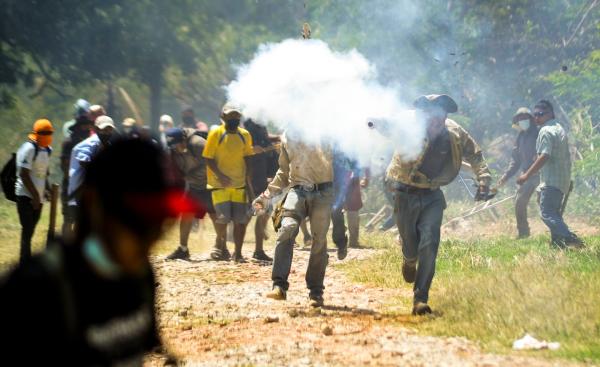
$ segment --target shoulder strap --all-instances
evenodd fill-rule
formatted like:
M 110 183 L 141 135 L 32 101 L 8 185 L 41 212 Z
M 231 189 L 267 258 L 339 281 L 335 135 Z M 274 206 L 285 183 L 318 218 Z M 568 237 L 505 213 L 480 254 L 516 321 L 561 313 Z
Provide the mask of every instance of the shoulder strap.
M 226 130 L 220 137 L 218 142 L 219 146 L 223 141 L 225 138 L 227 134 Z M 239 130 L 238 130 L 236 134 L 239 136 L 245 146 L 246 142 L 246 141 L 244 137 Z

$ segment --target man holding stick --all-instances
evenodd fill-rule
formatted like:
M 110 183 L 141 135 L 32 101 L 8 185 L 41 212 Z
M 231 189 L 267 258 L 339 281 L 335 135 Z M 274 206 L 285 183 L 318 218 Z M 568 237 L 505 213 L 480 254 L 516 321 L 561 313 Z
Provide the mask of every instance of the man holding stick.
M 563 218 L 564 205 L 572 187 L 571 178 L 571 161 L 568 144 L 568 137 L 561 125 L 556 121 L 552 104 L 546 100 L 541 100 L 535 105 L 534 112 L 535 122 L 540 128 L 536 144 L 537 158 L 528 170 L 517 179 L 518 185 L 523 185 L 540 173 L 540 208 L 542 220 L 549 227 L 551 234 L 551 245 L 561 249 L 570 248 L 579 248 L 584 247 L 583 243 L 568 227 Z

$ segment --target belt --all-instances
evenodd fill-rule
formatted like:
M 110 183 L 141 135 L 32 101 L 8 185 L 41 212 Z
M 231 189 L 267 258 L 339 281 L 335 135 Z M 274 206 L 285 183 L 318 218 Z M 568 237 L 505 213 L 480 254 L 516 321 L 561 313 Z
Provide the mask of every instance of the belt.
M 398 182 L 393 182 L 392 181 L 391 186 L 394 190 L 411 194 L 427 194 L 432 192 L 435 191 L 429 188 L 420 188 L 408 185 Z
M 326 190 L 334 186 L 332 182 L 324 182 L 326 183 L 312 184 L 308 184 L 296 185 L 291 188 L 302 190 L 308 192 L 317 191 L 321 191 Z

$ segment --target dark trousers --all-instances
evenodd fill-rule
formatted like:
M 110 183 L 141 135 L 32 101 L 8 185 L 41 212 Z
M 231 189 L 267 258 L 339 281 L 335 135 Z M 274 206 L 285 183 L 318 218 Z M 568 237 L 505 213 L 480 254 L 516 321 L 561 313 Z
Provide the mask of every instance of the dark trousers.
M 432 191 L 425 191 L 418 193 L 408 193 L 399 191 L 395 192 L 396 200 L 395 210 L 397 218 L 397 224 L 402 241 L 402 250 L 405 261 L 409 263 L 417 263 L 417 272 L 414 287 L 414 302 L 427 302 L 430 288 L 435 271 L 436 260 L 440 239 L 440 231 L 443 214 L 446 205 L 444 195 L 440 189 Z
M 332 229 L 332 239 L 337 248 L 345 248 L 348 244 L 348 238 L 346 234 L 346 229 L 344 213 L 342 208 L 332 209 L 331 219 L 333 228 Z
M 539 175 L 536 175 L 520 185 L 516 194 L 515 203 L 515 211 L 518 233 L 519 237 L 526 237 L 530 235 L 530 230 L 528 221 L 527 208 L 531 197 L 539 184 L 540 180 Z
M 549 228 L 551 233 L 552 243 L 562 248 L 568 242 L 579 240 L 575 234 L 571 232 L 564 220 L 561 211 L 562 203 L 564 195 L 561 190 L 555 187 L 546 186 L 541 189 L 540 194 L 540 207 L 541 217 L 543 221 Z
M 22 263 L 31 257 L 31 241 L 37 224 L 40 218 L 41 212 L 41 206 L 39 210 L 34 210 L 32 204 L 32 199 L 25 196 L 17 196 L 17 209 L 22 230 L 21 230 L 20 253 L 20 262 Z

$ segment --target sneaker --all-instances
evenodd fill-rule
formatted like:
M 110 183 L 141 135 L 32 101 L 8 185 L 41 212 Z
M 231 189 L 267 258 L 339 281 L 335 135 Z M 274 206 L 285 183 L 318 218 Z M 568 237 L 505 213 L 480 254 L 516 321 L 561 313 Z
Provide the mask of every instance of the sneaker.
M 263 250 L 260 251 L 255 251 L 253 254 L 252 258 L 256 260 L 261 261 L 271 262 L 274 260 L 266 254 Z
M 286 300 L 287 296 L 286 297 L 286 292 L 282 287 L 278 286 L 273 286 L 272 290 L 266 294 L 266 298 L 268 298 L 276 300 Z
M 178 246 L 178 248 L 172 253 L 165 258 L 168 260 L 189 260 L 190 258 L 189 250 L 180 246 Z
M 324 300 L 322 295 L 309 295 L 309 306 L 314 308 L 321 307 L 324 305 Z
M 421 316 L 422 315 L 431 314 L 432 312 L 431 308 L 430 307 L 427 303 L 422 302 L 418 302 L 414 304 L 412 312 L 412 315 L 417 315 Z
M 236 253 L 238 252 L 234 253 L 232 257 L 230 258 L 236 263 L 244 263 L 248 262 L 246 260 L 241 253 Z
M 402 273 L 404 280 L 408 283 L 414 283 L 416 278 L 416 263 L 410 263 L 406 261 L 406 259 L 403 260 L 402 269 Z
M 231 256 L 227 248 L 222 249 L 218 248 L 214 248 L 210 255 L 210 259 L 217 261 L 229 261 L 231 257 Z

